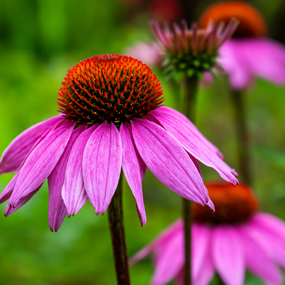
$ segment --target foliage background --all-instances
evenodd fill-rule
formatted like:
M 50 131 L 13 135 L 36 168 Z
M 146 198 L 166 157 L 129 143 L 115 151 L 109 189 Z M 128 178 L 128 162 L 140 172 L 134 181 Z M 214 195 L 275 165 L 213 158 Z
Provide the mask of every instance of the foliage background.
M 150 41 L 152 37 L 147 21 L 150 15 L 144 12 L 146 5 L 107 0 L 102 1 L 72 0 L 0 0 L 0 148 L 1 154 L 14 137 L 30 126 L 57 114 L 56 96 L 58 88 L 68 69 L 79 61 L 96 54 L 113 53 L 124 53 L 126 48 L 139 41 Z M 96 216 L 89 201 L 76 216 L 65 220 L 58 233 L 51 233 L 48 227 L 48 189 L 45 183 L 41 190 L 23 207 L 7 218 L 0 216 L 0 284 L 39 284 L 44 285 L 115 284 L 115 277 L 110 240 L 106 216 Z M 262 209 L 285 219 L 285 182 L 284 178 L 285 162 L 285 134 L 284 90 L 260 79 L 254 88 L 245 95 L 248 123 L 250 128 L 251 154 L 253 159 L 254 187 L 260 199 Z M 180 215 L 180 200 L 178 196 L 167 189 L 152 176 L 148 170 L 143 185 L 148 222 L 142 229 L 136 214 L 134 199 L 126 183 L 124 195 L 125 221 L 128 250 L 130 256 L 151 240 Z M 237 166 L 235 133 L 233 126 L 233 112 L 229 95 L 229 91 L 225 78 L 219 78 L 216 83 L 200 91 L 197 104 L 197 126 L 205 136 L 220 148 L 227 163 L 233 167 Z M 260 9 L 269 25 L 269 35 L 281 40 L 283 35 L 278 32 L 284 23 L 278 22 L 282 11 L 282 0 L 271 0 L 269 6 L 266 0 L 251 1 Z M 131 268 L 132 283 L 138 285 L 148 284 L 153 271 L 149 258 Z M 166 104 L 179 109 L 181 90 L 174 90 L 164 81 L 161 73 L 157 70 L 157 74 L 161 81 L 165 90 Z M 217 173 L 208 168 L 202 167 L 204 180 L 218 179 Z M 196 16 L 212 1 L 200 1 L 193 11 Z M 0 191 L 4 189 L 12 175 L 8 174 L 0 176 Z M 245 284 L 262 284 L 257 279 L 249 274 Z M 3 213 L 7 203 L 3 203 L 0 208 Z

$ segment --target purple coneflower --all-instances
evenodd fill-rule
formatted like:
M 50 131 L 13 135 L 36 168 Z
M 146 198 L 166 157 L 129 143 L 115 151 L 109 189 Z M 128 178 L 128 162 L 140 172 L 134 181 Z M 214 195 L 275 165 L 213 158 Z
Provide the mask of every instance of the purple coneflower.
M 215 205 L 215 213 L 194 203 L 193 214 L 195 222 L 192 227 L 192 279 L 194 285 L 204 285 L 209 284 L 216 271 L 226 285 L 243 285 L 246 268 L 268 284 L 281 284 L 282 280 L 278 265 L 285 267 L 285 225 L 283 221 L 267 213 L 257 212 L 258 203 L 251 190 L 245 184 L 240 184 L 235 187 L 228 183 L 212 183 L 206 185 L 210 197 Z M 153 252 L 155 272 L 151 284 L 156 285 L 166 284 L 171 280 L 175 279 L 178 285 L 183 285 L 184 248 L 182 220 L 178 220 L 151 243 L 131 258 L 133 264 Z
M 172 27 L 167 23 L 166 23 L 163 29 L 157 21 L 151 21 L 151 26 L 158 42 L 161 46 L 159 51 L 158 45 L 154 50 L 154 43 L 150 44 L 139 45 L 127 51 L 131 56 L 136 56 L 140 59 L 145 60 L 156 66 L 160 64 L 161 58 L 165 58 L 163 65 L 166 75 L 174 78 L 178 76 L 180 78 L 184 76 L 191 77 L 196 74 L 197 74 L 201 77 L 204 72 L 209 71 L 214 71 L 217 67 L 216 58 L 218 54 L 218 50 L 223 43 L 233 34 L 239 22 L 232 18 L 226 26 L 223 22 L 216 23 L 210 22 L 205 29 L 198 28 L 197 24 L 193 23 L 191 29 L 187 28 L 187 23 L 182 20 L 180 24 L 174 23 Z M 144 53 L 147 51 L 151 56 L 151 60 L 147 60 Z M 151 49 L 153 53 L 149 53 Z
M 232 18 L 237 19 L 240 23 L 232 38 L 223 45 L 219 51 L 220 55 L 218 60 L 229 76 L 230 83 L 234 89 L 243 89 L 251 85 L 256 77 L 261 77 L 276 84 L 285 85 L 285 47 L 281 44 L 265 36 L 267 29 L 266 24 L 260 13 L 252 6 L 244 2 L 234 2 L 224 2 L 215 4 L 206 9 L 199 21 L 199 26 L 202 28 L 207 26 L 210 21 L 223 21 L 226 23 Z
M 214 208 L 203 182 L 196 159 L 216 170 L 222 178 L 235 184 L 237 181 L 234 175 L 234 170 L 224 163 L 221 155 L 215 146 L 205 139 L 192 123 L 181 114 L 173 109 L 161 106 L 163 101 L 161 85 L 156 76 L 148 66 L 133 58 L 119 55 L 99 55 L 82 61 L 69 70 L 59 91 L 58 104 L 61 114 L 28 129 L 18 136 L 3 153 L 0 166 L 0 173 L 17 172 L 0 197 L 1 203 L 10 198 L 4 214 L 9 215 L 27 202 L 40 188 L 44 181 L 48 178 L 49 194 L 49 219 L 50 229 L 57 231 L 66 215 L 75 215 L 89 199 L 97 214 L 105 212 L 116 189 L 122 168 L 128 183 L 136 200 L 138 215 L 143 226 L 146 221 L 142 190 L 142 182 L 147 166 L 162 183 L 182 197 Z

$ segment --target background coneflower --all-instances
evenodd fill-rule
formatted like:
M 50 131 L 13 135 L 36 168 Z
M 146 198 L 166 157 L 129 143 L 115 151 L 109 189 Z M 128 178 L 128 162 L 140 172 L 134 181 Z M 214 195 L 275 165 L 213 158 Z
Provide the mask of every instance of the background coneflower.
M 267 37 L 266 36 L 268 29 L 265 21 L 259 11 L 251 5 L 244 2 L 235 1 L 233 2 L 223 2 L 212 5 L 203 12 L 199 20 L 199 27 L 204 28 L 212 21 L 217 22 L 222 21 L 226 23 L 230 21 L 233 17 L 239 21 L 239 25 L 234 33 L 232 38 L 221 47 L 219 61 L 222 66 L 229 77 L 230 83 L 233 88 L 237 90 L 244 89 L 250 86 L 254 81 L 256 77 L 261 77 L 276 84 L 285 85 L 285 47 L 281 44 Z
M 279 264 L 285 268 L 285 223 L 272 215 L 258 212 L 258 203 L 252 191 L 245 184 L 240 184 L 235 187 L 228 183 L 211 183 L 206 185 L 210 196 L 216 207 L 216 212 L 212 213 L 196 204 L 195 203 L 192 212 L 195 222 L 192 227 L 192 272 L 193 284 L 206 285 L 210 283 L 216 272 L 226 285 L 243 285 L 246 268 L 252 272 L 267 284 L 281 284 L 281 273 L 278 268 Z M 170 280 L 177 279 L 175 284 L 183 285 L 184 258 L 183 251 L 183 223 L 179 219 L 151 243 L 136 254 L 131 259 L 132 264 L 144 258 L 149 254 L 153 252 L 155 272 L 151 282 L 152 285 L 166 285 Z

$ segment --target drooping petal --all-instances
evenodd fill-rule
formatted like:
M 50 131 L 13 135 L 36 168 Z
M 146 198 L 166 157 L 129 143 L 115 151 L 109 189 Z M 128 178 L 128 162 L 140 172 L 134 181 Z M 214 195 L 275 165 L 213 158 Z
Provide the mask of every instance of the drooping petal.
M 277 235 L 283 237 L 281 238 L 285 238 L 285 232 L 284 221 L 270 214 L 262 212 L 258 212 L 258 213 L 254 215 L 251 219 L 254 223 L 258 223 L 259 228 L 260 227 L 263 227 L 268 230 L 268 231 L 273 232 Z
M 269 214 L 263 213 L 257 213 L 248 223 L 248 225 L 258 238 L 260 240 L 265 244 L 269 245 L 270 254 L 273 260 L 281 265 L 285 268 L 285 223 L 281 220 Z
M 18 179 L 19 172 L 17 172 L 9 183 L 3 191 L 0 196 L 0 203 L 3 203 L 4 202 L 11 197 L 12 191 L 13 191 L 16 184 L 16 180 Z
M 189 156 L 192 161 L 196 167 L 201 176 L 202 180 L 203 178 L 203 176 L 199 165 L 196 159 L 190 154 L 189 155 Z
M 181 270 L 183 266 L 184 260 L 184 240 L 183 231 L 179 231 L 170 239 L 168 239 L 164 246 L 156 252 L 155 261 L 155 272 L 151 282 L 152 285 L 163 285 L 174 279 Z
M 245 264 L 244 250 L 242 242 L 240 238 L 239 232 L 233 227 L 229 226 L 219 226 L 212 230 L 212 249 L 213 259 L 215 267 L 224 281 L 228 285 L 240 285 L 244 284 Z
M 75 142 L 68 159 L 68 162 L 65 173 L 65 181 L 62 190 L 62 197 L 66 206 L 68 216 L 70 216 L 77 213 L 85 203 L 88 198 L 84 186 L 82 171 L 82 163 L 84 150 L 87 142 L 91 135 L 94 131 L 98 125 L 93 125 L 82 133 Z M 94 164 L 93 167 L 97 167 Z
M 183 224 L 182 220 L 179 219 L 171 225 L 157 237 L 149 244 L 145 247 L 143 248 L 134 255 L 129 259 L 129 263 L 132 265 L 143 259 L 147 256 L 153 251 L 162 247 L 167 243 L 169 239 L 171 239 L 178 233 L 183 231 Z
M 121 170 L 122 160 L 122 150 L 120 134 L 115 125 L 111 123 L 104 122 L 93 132 L 86 145 L 83 156 L 83 176 L 85 188 L 87 192 L 89 200 L 95 209 L 96 214 L 104 213 L 108 207 L 118 184 Z
M 178 142 L 164 129 L 155 123 L 141 119 L 135 119 L 132 123 L 132 132 L 136 147 L 143 160 L 152 173 L 165 185 L 170 189 L 179 195 L 187 199 L 194 201 L 203 205 L 207 204 L 207 205 L 211 204 L 209 196 L 202 179 L 196 167 L 186 152 Z
M 260 244 L 259 241 L 254 238 L 247 230 L 240 226 L 239 232 L 240 230 L 240 236 L 242 240 L 244 246 L 244 250 L 245 254 L 246 264 L 250 271 L 251 271 L 267 283 L 277 285 L 281 284 L 281 275 L 277 267 L 272 260 L 268 254 L 267 249 L 264 249 L 263 244 Z
M 252 39 L 248 40 L 241 41 L 244 56 L 248 62 L 252 73 L 256 77 L 261 77 L 272 82 L 276 84 L 285 85 L 285 47 L 277 42 L 268 38 L 264 37 L 260 37 Z
M 178 112 L 173 109 L 166 107 L 160 107 L 155 110 L 151 113 L 162 125 L 166 130 L 174 136 L 189 153 L 204 164 L 216 170 L 223 179 L 235 185 L 238 181 L 233 174 L 235 171 L 228 166 L 221 158 L 217 153 L 216 149 L 200 134 L 198 135 L 198 131 L 194 125 L 188 120 L 187 124 L 185 119 L 180 121 L 177 114 Z
M 87 126 L 82 125 L 73 131 L 73 132 L 64 150 L 64 151 L 55 167 L 51 173 L 48 178 L 49 194 L 49 226 L 51 231 L 55 230 L 57 232 L 61 225 L 66 215 L 67 211 L 61 195 L 62 189 L 64 183 L 66 167 L 70 153 L 75 142 L 78 137 Z
M 3 153 L 1 158 L 0 169 L 0 174 L 13 172 L 17 171 L 28 155 L 30 151 L 34 145 L 47 130 L 52 128 L 58 124 L 61 120 L 61 116 L 57 116 L 35 125 L 34 125 L 23 132 L 13 140 Z
M 15 187 L 10 199 L 9 204 L 13 206 L 13 205 L 18 203 L 18 201 L 28 195 L 40 186 L 44 181 L 50 174 L 56 165 L 62 154 L 68 142 L 74 128 L 74 124 L 67 121 L 61 123 L 42 140 L 34 149 L 30 154 L 21 168 Z
M 73 215 L 76 215 L 79 211 L 86 203 L 88 199 L 88 196 L 86 191 L 85 188 L 84 188 L 82 192 L 81 192 L 79 197 L 78 198 L 77 203 L 74 209 Z
M 227 41 L 220 47 L 219 52 L 220 56 L 218 57 L 218 61 L 223 68 L 226 72 L 228 74 L 231 85 L 235 90 L 244 89 L 250 85 L 253 79 L 250 69 L 251 69 L 250 65 L 247 59 L 244 55 L 244 49 L 240 45 L 238 40 L 231 39 Z
M 223 155 L 222 154 L 217 147 L 204 137 L 200 131 L 197 128 L 186 116 L 172 108 L 162 106 L 151 112 L 150 114 L 159 114 L 162 116 L 167 115 L 171 117 L 176 121 L 180 121 L 183 126 L 186 125 L 189 129 L 191 132 L 191 136 L 194 136 L 200 139 L 202 144 L 206 146 L 209 150 L 215 153 L 222 159 L 223 159 Z M 153 117 L 156 118 L 156 116 Z
M 192 228 L 192 274 L 193 280 L 198 280 L 200 276 L 200 273 L 203 268 L 207 258 L 209 258 L 210 246 L 210 231 L 207 226 L 201 224 L 193 223 Z
M 215 273 L 212 257 L 210 251 L 211 250 L 208 250 L 204 260 L 203 266 L 202 266 L 200 271 L 195 279 L 193 277 L 193 284 L 198 285 L 206 285 L 210 284 L 210 282 L 214 275 L 214 271 Z
M 4 215 L 7 217 L 13 213 L 18 209 L 29 201 L 38 191 L 41 188 L 42 184 L 38 187 L 38 188 L 31 192 L 27 195 L 21 198 L 15 203 L 13 205 L 9 203 L 8 204 L 5 209 Z
M 142 185 L 142 181 L 146 170 L 146 166 L 139 154 L 134 144 L 131 132 L 130 126 L 126 124 L 122 124 L 120 128 L 120 132 L 122 143 L 122 167 L 127 181 L 130 187 L 135 198 L 138 211 L 138 215 L 140 219 L 142 226 L 146 223 L 146 216 L 143 198 Z

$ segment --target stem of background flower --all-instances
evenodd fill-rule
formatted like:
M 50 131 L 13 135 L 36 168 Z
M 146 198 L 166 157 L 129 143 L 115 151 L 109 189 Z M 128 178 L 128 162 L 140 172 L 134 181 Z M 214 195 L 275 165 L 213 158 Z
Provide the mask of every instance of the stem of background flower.
M 191 201 L 182 198 L 182 213 L 184 224 L 184 250 L 185 260 L 184 281 L 184 285 L 191 285 L 192 283 L 191 279 L 192 273 L 191 266 L 192 268 L 191 259 L 191 250 L 192 252 L 191 246 L 192 240 L 191 227 L 192 223 L 191 206 Z M 185 79 L 185 91 L 183 109 L 183 114 L 186 116 L 194 123 L 195 113 L 195 104 L 198 86 L 198 78 L 195 76 Z
M 108 208 L 108 213 L 109 225 L 111 236 L 115 265 L 117 280 L 117 285 L 130 285 L 130 281 L 129 272 L 127 251 L 125 238 L 125 234 L 123 218 L 123 204 L 122 200 L 123 188 L 123 172 L 121 172 L 119 182 L 116 190 L 111 202 Z
M 251 186 L 252 180 L 250 168 L 250 159 L 248 147 L 248 132 L 246 124 L 245 113 L 243 99 L 242 95 L 243 95 L 241 91 L 231 90 L 231 94 L 235 116 L 235 121 L 238 145 L 238 151 L 239 167 L 238 172 L 241 176 L 240 180 L 249 186 Z

